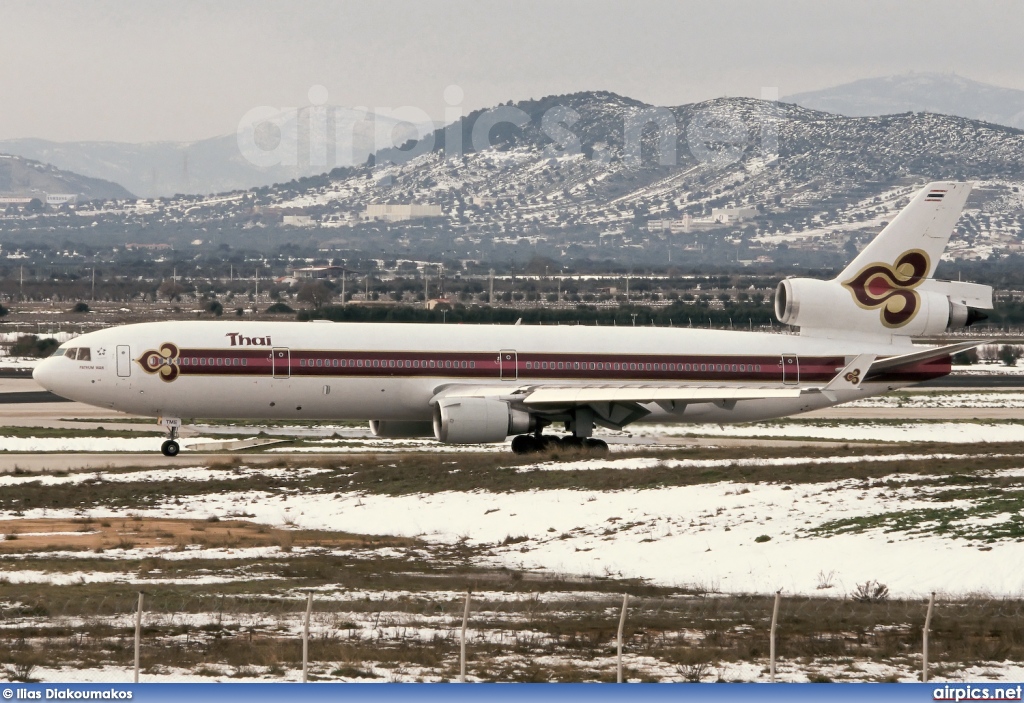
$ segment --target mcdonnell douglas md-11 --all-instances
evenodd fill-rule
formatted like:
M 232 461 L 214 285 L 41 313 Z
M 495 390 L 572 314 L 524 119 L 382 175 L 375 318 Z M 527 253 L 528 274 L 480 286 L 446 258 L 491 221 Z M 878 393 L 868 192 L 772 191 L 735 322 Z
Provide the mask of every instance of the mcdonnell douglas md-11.
M 178 454 L 177 432 L 182 418 L 368 421 L 374 436 L 389 438 L 432 437 L 443 443 L 494 443 L 513 437 L 511 449 L 518 453 L 538 451 L 553 443 L 606 450 L 606 443 L 592 436 L 596 427 L 620 429 L 640 420 L 667 423 L 745 422 L 788 416 L 859 399 L 949 374 L 952 355 L 980 344 L 979 340 L 941 346 L 916 346 L 911 339 L 969 326 L 992 308 L 992 288 L 983 285 L 937 280 L 932 277 L 972 187 L 968 182 L 933 182 L 923 189 L 834 280 L 787 278 L 778 285 L 774 303 L 778 320 L 799 329 L 799 335 L 681 328 L 491 325 L 364 324 L 277 322 L 170 321 L 128 325 L 85 334 L 62 345 L 34 371 L 36 382 L 60 396 L 99 407 L 159 418 L 170 434 L 161 449 L 168 457 Z M 560 438 L 542 431 L 562 425 L 568 434 Z

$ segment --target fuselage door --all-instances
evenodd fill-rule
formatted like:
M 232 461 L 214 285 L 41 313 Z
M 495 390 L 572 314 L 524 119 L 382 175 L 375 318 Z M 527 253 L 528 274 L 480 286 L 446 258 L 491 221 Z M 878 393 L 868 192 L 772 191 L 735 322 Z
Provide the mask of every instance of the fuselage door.
M 501 380 L 508 380 L 513 381 L 517 379 L 517 354 L 516 350 L 510 350 L 506 349 L 499 352 L 499 372 Z
M 794 354 L 783 354 L 781 358 L 782 372 L 782 379 L 784 384 L 794 385 L 799 383 L 799 363 L 798 356 Z
M 272 374 L 274 379 L 286 379 L 290 378 L 290 350 L 287 348 L 274 347 L 271 354 L 272 360 Z
M 131 357 L 129 345 L 118 345 L 116 348 L 116 366 L 117 376 L 125 378 L 130 377 L 131 373 Z

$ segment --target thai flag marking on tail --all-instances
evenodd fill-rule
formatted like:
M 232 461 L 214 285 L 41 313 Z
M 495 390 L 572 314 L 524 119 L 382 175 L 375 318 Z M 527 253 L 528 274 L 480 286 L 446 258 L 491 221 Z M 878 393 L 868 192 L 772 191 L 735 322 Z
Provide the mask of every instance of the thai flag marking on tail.
M 941 202 L 947 190 L 941 189 L 934 189 L 929 191 L 925 199 L 925 202 Z

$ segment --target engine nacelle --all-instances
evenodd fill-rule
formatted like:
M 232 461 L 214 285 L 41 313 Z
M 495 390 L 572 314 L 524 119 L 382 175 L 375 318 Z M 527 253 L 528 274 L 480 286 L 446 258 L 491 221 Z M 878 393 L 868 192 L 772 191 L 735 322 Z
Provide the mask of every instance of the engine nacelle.
M 960 287 L 973 291 L 974 285 L 927 280 L 913 289 L 892 289 L 859 296 L 840 282 L 801 278 L 792 278 L 779 282 L 775 297 L 775 313 L 780 322 L 813 332 L 818 331 L 827 334 L 830 330 L 876 334 L 896 334 L 910 336 L 922 336 L 939 334 L 948 329 L 965 327 L 986 317 L 982 312 L 953 297 Z
M 379 438 L 399 439 L 433 437 L 434 433 L 433 423 L 428 421 L 419 422 L 415 421 L 390 421 L 372 420 L 369 424 L 372 435 Z
M 446 443 L 488 443 L 504 441 L 509 435 L 529 432 L 533 425 L 533 420 L 529 413 L 512 408 L 509 403 L 491 398 L 452 398 L 440 400 L 434 408 L 433 433 L 437 440 Z

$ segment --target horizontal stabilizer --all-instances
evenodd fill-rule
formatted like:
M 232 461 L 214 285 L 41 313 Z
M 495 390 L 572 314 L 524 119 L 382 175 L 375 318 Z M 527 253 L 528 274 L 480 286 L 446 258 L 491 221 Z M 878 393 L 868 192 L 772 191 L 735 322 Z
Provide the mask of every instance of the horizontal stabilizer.
M 935 279 L 929 279 L 924 281 L 918 286 L 918 290 L 925 291 L 932 291 L 946 296 L 952 301 L 969 307 L 990 310 L 994 308 L 993 301 L 993 289 L 989 286 L 975 283 L 946 281 Z

